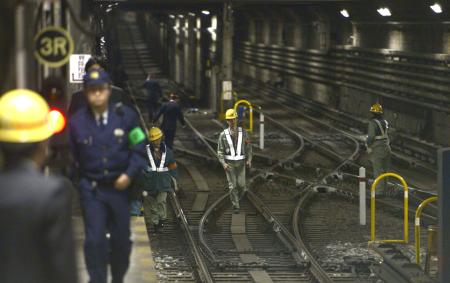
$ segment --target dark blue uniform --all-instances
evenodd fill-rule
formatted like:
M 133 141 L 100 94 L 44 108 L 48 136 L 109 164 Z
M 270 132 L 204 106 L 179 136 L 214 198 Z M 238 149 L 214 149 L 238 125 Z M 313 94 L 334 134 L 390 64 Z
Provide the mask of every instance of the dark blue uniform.
M 177 119 L 184 127 L 185 125 L 184 116 L 178 103 L 174 100 L 170 100 L 170 101 L 164 104 L 160 109 L 153 122 L 154 123 L 159 119 L 162 114 L 163 116 L 163 121 L 161 125 L 161 129 L 164 134 L 164 139 L 165 143 L 169 148 L 173 149 L 173 143 L 175 136 L 177 124 Z
M 108 110 L 107 123 L 98 125 L 94 115 L 88 107 L 84 107 L 72 116 L 69 122 L 70 140 L 74 157 L 78 164 L 80 176 L 79 188 L 84 216 L 86 238 L 85 243 L 85 258 L 91 282 L 105 283 L 106 279 L 108 258 L 111 265 L 113 282 L 121 282 L 128 268 L 131 248 L 130 233 L 130 223 L 128 190 L 119 191 L 114 188 L 114 183 L 118 176 L 125 172 L 131 179 L 146 165 L 144 141 L 131 146 L 129 139 L 129 132 L 139 126 L 137 114 L 126 106 L 116 107 L 111 103 Z M 111 235 L 110 246 L 106 236 L 107 227 Z M 111 247 L 111 254 L 108 253 Z
M 144 82 L 144 83 L 143 87 L 147 90 L 148 94 L 148 98 L 147 103 L 149 115 L 150 122 L 155 114 L 158 101 L 162 95 L 162 91 L 160 85 L 158 81 L 153 79 L 149 79 Z

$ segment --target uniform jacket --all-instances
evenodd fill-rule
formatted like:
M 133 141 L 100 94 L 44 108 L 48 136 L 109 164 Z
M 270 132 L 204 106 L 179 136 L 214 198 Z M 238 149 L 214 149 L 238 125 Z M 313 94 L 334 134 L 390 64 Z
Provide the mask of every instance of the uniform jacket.
M 218 139 L 217 155 L 220 162 L 223 166 L 226 163 L 230 163 L 243 162 L 241 161 L 231 161 L 225 159 L 225 155 L 230 154 L 230 148 L 226 138 L 225 131 L 222 131 Z M 252 147 L 247 132 L 242 127 L 243 137 L 241 149 L 241 153 L 246 156 L 243 161 L 249 161 L 251 162 L 252 158 Z M 237 151 L 238 131 L 232 137 L 234 147 Z
M 150 103 L 156 103 L 162 95 L 162 93 L 160 85 L 158 81 L 156 80 L 151 79 L 145 81 L 143 87 L 147 90 L 148 94 L 148 98 Z
M 176 169 L 176 162 L 172 150 L 163 143 L 161 143 L 161 148 L 162 152 L 166 152 L 166 158 L 164 166 L 168 168 L 169 170 L 165 172 L 156 172 L 151 170 L 150 162 L 148 159 L 148 164 L 144 170 L 141 182 L 144 190 L 155 193 L 158 192 L 168 192 L 172 190 L 172 177 L 177 178 Z M 155 162 L 156 167 L 159 167 L 162 161 L 156 157 L 153 147 L 150 145 L 151 152 Z
M 184 127 L 185 123 L 183 114 L 179 105 L 176 101 L 172 100 L 170 100 L 170 101 L 162 105 L 162 106 L 158 112 L 153 122 L 155 123 L 160 117 L 162 114 L 163 116 L 163 121 L 161 127 L 164 130 L 175 130 L 177 125 L 177 120 L 179 120 Z
M 77 112 L 69 121 L 69 131 L 71 148 L 74 158 L 78 165 L 80 176 L 97 181 L 109 181 L 113 180 L 123 173 L 131 177 L 135 176 L 145 164 L 145 145 L 144 140 L 135 145 L 130 145 L 129 136 L 130 131 L 139 126 L 137 114 L 131 109 L 126 106 L 117 107 L 110 103 L 108 113 L 108 122 L 103 129 L 97 125 L 94 115 L 90 109 L 86 107 Z
M 368 130 L 367 144 L 368 146 L 372 146 L 380 144 L 385 145 L 389 145 L 389 140 L 388 136 L 387 139 L 377 140 L 376 137 L 382 136 L 382 133 L 380 129 L 376 120 L 379 122 L 383 129 L 386 133 L 387 136 L 388 134 L 388 122 L 384 119 L 382 118 L 378 119 L 374 118 L 369 121 Z
M 38 171 L 34 163 L 28 161 L 7 169 L 0 172 L 1 195 L 0 200 L 0 247 L 0 282 L 5 283 L 23 283 L 27 282 L 38 283 L 77 283 L 77 273 L 71 224 L 71 190 L 70 183 L 51 177 L 46 177 Z

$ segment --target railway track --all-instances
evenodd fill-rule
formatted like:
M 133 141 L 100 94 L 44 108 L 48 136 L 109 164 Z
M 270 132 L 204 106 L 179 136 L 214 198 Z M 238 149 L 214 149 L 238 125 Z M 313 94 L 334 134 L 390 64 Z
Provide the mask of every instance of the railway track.
M 320 254 L 324 252 L 323 246 L 327 244 L 329 232 L 321 221 L 330 213 L 325 209 L 311 210 L 313 215 L 305 214 L 308 207 L 314 207 L 317 199 L 322 201 L 333 194 L 332 200 L 337 195 L 341 205 L 354 208 L 352 192 L 342 189 L 325 189 L 328 183 L 335 182 L 334 176 L 347 167 L 355 167 L 354 160 L 358 158 L 359 144 L 355 139 L 342 133 L 331 134 L 324 129 L 319 133 L 306 123 L 299 123 L 265 107 L 268 129 L 273 128 L 265 151 L 256 151 L 255 168 L 251 173 L 250 188 L 242 203 L 242 213 L 237 215 L 231 213 L 223 170 L 217 164 L 215 157 L 215 141 L 223 127 L 209 114 L 196 111 L 187 114 L 189 128 L 178 131 L 176 146 L 177 159 L 181 165 L 179 187 L 183 190 L 170 195 L 171 209 L 166 227 L 161 234 L 153 235 L 152 246 L 157 255 L 155 259 L 160 269 L 160 282 L 335 282 L 364 282 L 371 275 L 368 266 L 375 257 L 369 253 L 364 264 L 354 267 L 354 262 L 342 262 L 325 264 Z M 127 23 L 119 30 L 120 38 L 129 38 L 128 43 L 122 49 L 125 68 L 130 77 L 130 91 L 135 98 L 137 106 L 141 106 L 145 96 L 137 91 L 137 87 L 145 76 L 146 67 L 153 65 L 147 61 L 150 57 L 144 43 L 139 37 L 138 26 Z M 268 156 L 274 149 L 276 154 Z

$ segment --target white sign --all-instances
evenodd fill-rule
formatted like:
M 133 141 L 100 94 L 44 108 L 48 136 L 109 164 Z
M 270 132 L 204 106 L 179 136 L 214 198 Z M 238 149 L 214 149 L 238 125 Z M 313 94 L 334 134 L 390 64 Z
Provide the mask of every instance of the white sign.
M 83 81 L 83 76 L 85 73 L 85 66 L 88 60 L 90 59 L 91 55 L 87 54 L 74 54 L 70 56 L 70 83 L 82 83 Z
M 223 81 L 222 89 L 223 93 L 223 100 L 232 100 L 232 81 Z

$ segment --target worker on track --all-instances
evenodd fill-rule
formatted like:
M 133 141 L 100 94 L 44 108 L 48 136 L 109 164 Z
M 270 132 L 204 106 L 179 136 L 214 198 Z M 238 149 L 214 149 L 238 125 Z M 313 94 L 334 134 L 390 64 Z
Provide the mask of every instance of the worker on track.
M 144 195 L 148 203 L 150 210 L 150 219 L 156 233 L 163 228 L 166 217 L 166 201 L 168 192 L 172 191 L 174 179 L 176 180 L 177 176 L 177 165 L 172 150 L 162 141 L 163 137 L 162 131 L 156 127 L 152 127 L 148 133 L 150 144 L 146 145 L 146 150 L 148 158 L 148 165 L 144 170 L 143 179 L 144 177 Z
M 383 116 L 383 108 L 378 102 L 370 108 L 373 118 L 369 121 L 367 143 L 367 150 L 369 154 L 369 158 L 373 167 L 374 178 L 376 178 L 382 174 L 389 172 L 391 153 L 390 142 L 388 133 L 389 125 L 387 120 Z M 376 191 L 376 196 L 383 196 L 387 195 L 387 179 L 385 178 L 380 183 Z
M 146 80 L 142 86 L 147 92 L 148 97 L 147 98 L 147 105 L 149 121 L 151 122 L 153 121 L 153 117 L 155 117 L 159 99 L 161 98 L 162 94 L 161 86 L 156 78 L 156 75 L 153 75 L 149 73 Z
M 229 127 L 221 133 L 218 139 L 218 145 L 217 152 L 218 158 L 224 169 L 227 177 L 229 190 L 234 213 L 240 213 L 240 200 L 247 189 L 246 186 L 246 166 L 250 169 L 252 160 L 252 149 L 249 137 L 245 129 L 237 126 L 237 112 L 233 109 L 227 109 L 225 117 Z
M 130 231 L 129 186 L 133 177 L 145 166 L 145 134 L 140 127 L 137 114 L 130 108 L 121 104 L 114 104 L 109 102 L 111 91 L 111 81 L 108 74 L 102 69 L 93 69 L 84 76 L 84 87 L 88 105 L 74 114 L 69 121 L 70 142 L 74 158 L 77 164 L 80 178 L 79 183 L 79 188 L 85 227 L 85 259 L 91 283 L 107 283 L 107 264 L 110 263 L 113 283 L 122 283 L 129 265 L 129 257 L 131 250 Z M 110 239 L 105 236 L 108 230 Z
M 161 115 L 163 115 L 163 121 L 161 125 L 161 130 L 163 131 L 165 144 L 170 148 L 173 149 L 173 145 L 177 127 L 177 121 L 179 121 L 184 128 L 186 124 L 184 118 L 181 108 L 179 104 L 179 97 L 175 94 L 171 94 L 169 102 L 163 104 L 153 121 L 154 125 L 157 122 Z
M 40 95 L 32 91 L 24 89 L 17 89 L 4 94 L 0 99 L 0 150 L 3 161 L 3 165 L 0 174 L 0 188 L 1 192 L 0 203 L 0 234 L 0 281 L 4 283 L 30 282 L 39 283 L 77 283 L 77 273 L 71 221 L 71 186 L 61 178 L 46 176 L 40 170 L 46 161 L 49 141 L 55 130 L 55 124 L 47 104 Z

